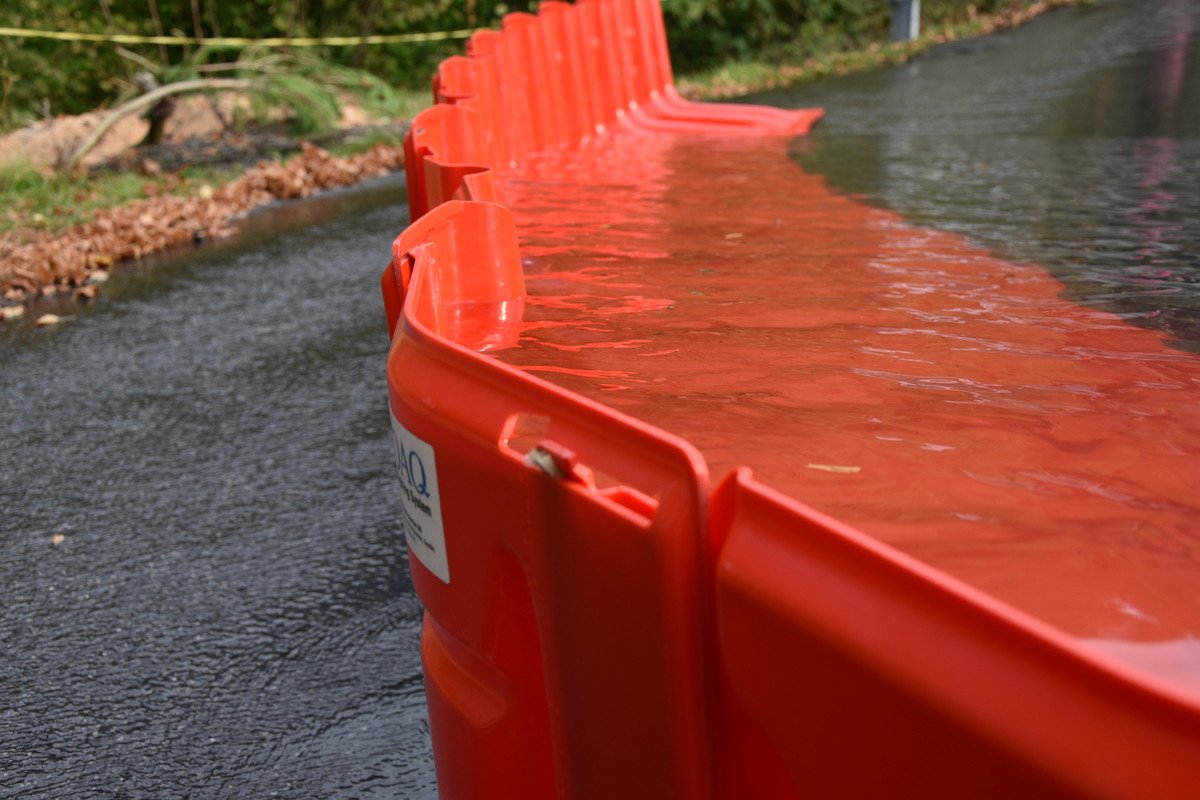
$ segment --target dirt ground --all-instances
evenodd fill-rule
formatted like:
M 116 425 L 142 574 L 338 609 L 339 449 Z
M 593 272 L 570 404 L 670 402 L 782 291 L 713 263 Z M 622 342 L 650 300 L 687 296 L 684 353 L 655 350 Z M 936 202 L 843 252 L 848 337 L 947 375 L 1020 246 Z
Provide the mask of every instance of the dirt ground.
M 23 316 L 22 305 L 39 297 L 72 296 L 79 300 L 95 299 L 111 268 L 151 253 L 227 235 L 235 230 L 235 220 L 250 210 L 270 202 L 307 197 L 320 190 L 347 185 L 403 167 L 404 151 L 401 145 L 378 144 L 366 152 L 342 157 L 334 156 L 312 144 L 302 142 L 299 154 L 286 162 L 265 160 L 219 188 L 206 187 L 188 196 L 162 194 L 97 212 L 93 220 L 56 235 L 36 230 L 22 238 L 10 233 L 0 234 L 0 319 L 7 321 Z
M 109 110 L 101 110 L 77 116 L 63 115 L 40 121 L 0 137 L 0 162 L 12 159 L 26 160 L 38 167 L 51 167 L 62 164 L 108 114 Z M 214 97 L 195 95 L 178 98 L 175 109 L 165 126 L 164 143 L 179 144 L 197 139 L 206 140 L 220 136 L 228 130 L 239 109 L 248 107 L 248 99 L 232 92 Z M 83 160 L 84 167 L 89 167 L 117 158 L 138 144 L 145 135 L 150 123 L 137 115 L 132 115 L 119 121 Z M 344 104 L 340 128 L 361 127 L 369 121 L 362 109 L 352 104 Z
M 246 97 L 230 94 L 214 99 L 198 96 L 181 98 L 167 123 L 163 142 L 150 148 L 138 148 L 149 123 L 134 115 L 119 121 L 83 161 L 85 168 L 146 171 L 148 165 L 163 176 L 164 186 L 143 198 L 97 212 L 92 220 L 55 235 L 34 226 L 0 233 L 0 321 L 7 322 L 24 316 L 24 306 L 40 297 L 72 296 L 79 300 L 95 299 L 111 268 L 154 252 L 232 233 L 240 216 L 267 202 L 305 197 L 324 189 L 346 185 L 403 167 L 403 147 L 398 144 L 378 144 L 365 153 L 336 157 L 315 144 L 288 136 L 282 127 L 237 131 L 229 124 Z M 103 110 L 78 116 L 63 116 L 39 122 L 0 138 L 0 161 L 19 159 L 49 170 L 64 163 L 108 112 Z M 241 165 L 246 171 L 224 186 L 202 186 L 190 194 L 171 193 L 181 180 L 173 171 L 183 166 L 207 163 Z M 359 107 L 347 105 L 342 112 L 341 130 L 319 138 L 326 143 L 385 129 L 398 140 L 407 128 L 405 123 L 370 124 Z M 285 161 L 279 157 L 285 153 L 296 154 Z M 42 320 L 59 318 L 49 313 Z

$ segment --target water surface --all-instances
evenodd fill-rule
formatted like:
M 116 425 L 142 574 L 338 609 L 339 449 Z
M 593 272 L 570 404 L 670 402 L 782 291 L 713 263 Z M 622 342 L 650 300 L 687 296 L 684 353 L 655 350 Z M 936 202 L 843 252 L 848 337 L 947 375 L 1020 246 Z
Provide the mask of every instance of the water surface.
M 1170 644 L 1173 676 L 1179 650 L 1200 676 L 1200 600 L 1193 589 L 1200 574 L 1200 360 L 1196 356 L 1196 187 L 1191 176 L 1196 86 L 1187 57 L 1197 30 L 1195 3 L 1111 4 L 1053 15 L 1022 31 L 940 51 L 910 66 L 767 98 L 783 104 L 825 104 L 831 120 L 791 149 L 803 171 L 785 160 L 783 142 L 638 136 L 556 160 L 505 185 L 505 199 L 517 210 L 531 293 L 521 345 L 497 356 L 690 439 L 718 473 L 748 463 L 765 482 L 1091 642 L 1143 642 L 1150 662 Z
M 825 105 L 831 110 L 813 137 L 795 142 L 793 154 L 806 169 L 826 176 L 832 187 L 898 211 L 914 222 L 964 234 L 1006 257 L 1041 264 L 1065 284 L 1065 297 L 1119 314 L 1128 322 L 1164 332 L 1174 347 L 1200 353 L 1200 3 L 1195 0 L 1126 0 L 1052 12 L 1017 30 L 944 46 L 908 65 L 750 98 L 779 105 Z

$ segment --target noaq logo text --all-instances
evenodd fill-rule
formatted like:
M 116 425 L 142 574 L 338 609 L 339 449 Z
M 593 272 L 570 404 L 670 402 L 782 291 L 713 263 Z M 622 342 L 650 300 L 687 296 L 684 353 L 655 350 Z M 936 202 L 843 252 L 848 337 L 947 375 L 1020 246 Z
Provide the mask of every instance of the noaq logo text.
M 429 513 L 428 505 L 417 498 L 431 499 L 428 473 L 420 454 L 407 448 L 404 441 L 398 437 L 395 439 L 397 463 L 402 489 L 409 495 L 409 499 L 420 507 L 425 513 Z
M 449 583 L 449 567 L 446 550 L 444 526 L 440 501 L 435 453 L 431 445 L 411 433 L 392 415 L 393 442 L 401 493 L 405 533 L 411 554 L 442 581 Z

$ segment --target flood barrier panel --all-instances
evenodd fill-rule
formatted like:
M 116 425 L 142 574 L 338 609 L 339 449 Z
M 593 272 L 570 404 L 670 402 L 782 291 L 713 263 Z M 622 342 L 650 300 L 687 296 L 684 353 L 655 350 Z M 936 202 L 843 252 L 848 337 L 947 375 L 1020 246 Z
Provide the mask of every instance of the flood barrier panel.
M 1195 699 L 1098 655 L 1056 630 L 756 482 L 746 470 L 736 470 L 712 489 L 702 456 L 684 440 L 490 358 L 486 351 L 513 343 L 526 297 L 513 215 L 496 201 L 496 176 L 555 170 L 555 150 L 611 146 L 614 133 L 786 136 L 809 129 L 820 112 L 686 103 L 672 89 L 660 11 L 654 0 L 586 0 L 574 6 L 544 2 L 538 14 L 507 17 L 502 32 L 476 34 L 465 56 L 443 62 L 434 83 L 438 104 L 417 117 L 408 142 L 410 203 L 415 221 L 397 240 L 382 285 L 393 342 L 388 359 L 389 391 L 414 585 L 426 609 L 422 646 L 439 787 L 442 797 L 766 797 L 902 795 L 1192 797 L 1200 788 L 1200 708 Z

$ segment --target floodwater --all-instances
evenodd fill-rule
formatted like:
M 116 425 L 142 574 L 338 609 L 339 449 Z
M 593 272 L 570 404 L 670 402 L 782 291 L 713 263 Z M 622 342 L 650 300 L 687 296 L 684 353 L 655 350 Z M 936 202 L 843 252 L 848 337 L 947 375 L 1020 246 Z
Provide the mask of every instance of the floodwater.
M 748 99 L 783 105 L 825 105 L 832 109 L 815 137 L 795 142 L 791 154 L 806 170 L 823 175 L 834 190 L 895 211 L 912 223 L 959 233 L 1004 259 L 1040 266 L 1062 283 L 1062 297 L 1160 334 L 1167 348 L 1200 354 L 1200 1 L 1154 0 L 1150 2 L 1099 2 L 1089 7 L 1053 12 L 1018 30 L 950 45 L 903 67 Z M 1200 675 L 1200 647 L 1195 624 L 1175 629 L 1123 598 L 1113 596 L 1108 603 L 1128 622 L 1102 634 L 1096 645 L 1195 687 Z M 1196 515 L 1184 516 L 1185 526 L 1173 536 L 1147 525 L 1125 535 L 1138 540 L 1143 559 L 1174 560 L 1185 569 L 1160 592 L 1172 605 L 1200 579 Z M 1200 467 L 1194 450 L 1174 468 L 1154 469 L 1155 458 L 1130 459 L 1145 486 L 1165 488 L 1174 483 L 1189 500 L 1200 495 Z M 1165 419 L 1160 441 L 1147 443 L 1148 454 L 1168 443 L 1182 444 L 1200 401 L 1193 395 Z M 1106 438 L 1119 439 L 1126 426 L 1101 427 Z M 1165 353 L 1140 362 L 1160 370 Z M 1135 647 L 1127 641 L 1139 638 L 1160 643 Z M 1079 565 L 1084 573 L 1099 566 L 1094 562 Z M 1087 491 L 1105 491 L 1102 484 L 1089 484 Z
M 16 798 L 432 797 L 434 782 L 418 657 L 419 618 L 400 539 L 383 370 L 387 346 L 377 278 L 406 214 L 401 187 L 394 179 L 256 216 L 240 239 L 114 277 L 103 300 L 55 329 L 0 328 L 0 593 L 0 796 Z M 992 251 L 906 225 L 896 216 L 855 203 L 856 214 L 885 222 L 915 249 L 927 238 L 976 264 L 1028 278 L 1041 300 L 1057 300 L 1061 288 L 1042 267 L 1067 284 L 1068 296 L 1099 310 L 1105 327 L 1138 334 L 1163 370 L 1178 369 L 1196 348 L 1197 84 L 1196 3 L 1126 1 L 1053 14 L 1019 31 L 945 49 L 906 67 L 830 82 L 771 102 L 826 105 L 827 120 L 791 153 L 813 175 L 923 224 L 962 234 Z M 749 230 L 742 222 L 717 232 L 719 250 L 704 250 L 687 291 L 705 292 L 715 271 L 735 268 Z M 599 242 L 629 252 L 628 232 L 601 219 L 613 196 L 599 193 L 582 222 L 609 232 Z M 1187 540 L 1162 537 L 1156 551 L 1170 561 Z M 667 295 L 643 294 L 628 307 L 650 312 Z M 1115 607 L 1129 627 L 1145 625 L 1132 605 Z M 773 182 L 801 174 L 781 156 Z M 585 287 L 604 300 L 602 270 Z M 783 231 L 774 246 L 795 248 L 795 231 Z M 713 231 L 694 229 L 697 252 Z M 854 475 L 808 470 L 836 482 Z M 542 295 L 568 295 L 543 281 Z M 644 237 L 645 253 L 662 252 Z
M 397 525 L 398 503 L 389 439 L 383 366 L 388 344 L 377 278 L 406 213 L 402 179 L 395 178 L 258 215 L 235 243 L 203 248 L 190 257 L 163 260 L 142 274 L 116 273 L 102 301 L 52 330 L 0 329 L 0 389 L 4 411 L 0 481 L 0 794 L 5 798 L 305 798 L 432 797 L 435 793 L 418 652 L 420 608 L 412 590 Z
M 1200 354 L 1200 2 L 1193 0 L 1101 1 L 1090 7 L 1053 12 L 1020 29 L 945 46 L 907 66 L 748 98 L 777 105 L 822 105 L 831 109 L 814 137 L 795 142 L 792 154 L 806 170 L 824 175 L 832 187 L 897 211 L 910 221 L 964 234 L 1006 258 L 1040 264 L 1065 284 L 1064 297 L 1118 314 L 1129 323 L 1161 331 L 1173 347 Z
M 548 173 L 532 169 L 502 187 L 518 217 L 530 294 L 520 344 L 497 357 L 676 433 L 697 445 L 717 476 L 746 463 L 762 481 L 1108 651 L 1200 691 L 1200 326 L 1196 165 L 1200 61 L 1189 59 L 1200 23 L 1197 3 L 1114 3 L 1055 15 L 1019 32 L 939 53 L 905 68 L 764 98 L 782 105 L 826 105 L 831 123 L 791 148 L 804 170 L 785 158 L 785 143 L 770 140 L 644 137 L 548 160 Z

